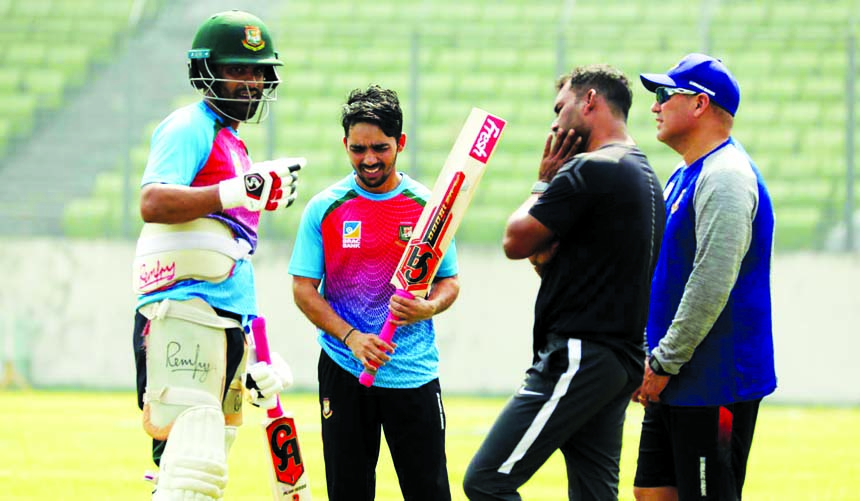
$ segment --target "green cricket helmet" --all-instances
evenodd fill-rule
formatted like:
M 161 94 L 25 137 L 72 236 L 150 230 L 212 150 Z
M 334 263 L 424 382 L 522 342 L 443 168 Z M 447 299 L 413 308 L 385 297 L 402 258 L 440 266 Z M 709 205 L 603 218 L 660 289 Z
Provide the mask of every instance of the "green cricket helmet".
M 279 60 L 268 28 L 259 18 L 249 13 L 237 10 L 233 10 L 214 14 L 199 27 L 192 42 L 192 48 L 188 52 L 189 79 L 192 86 L 206 94 L 209 100 L 227 100 L 218 97 L 214 86 L 216 82 L 232 81 L 217 78 L 212 65 L 239 64 L 259 65 L 264 67 L 264 93 L 260 100 L 266 102 L 277 100 L 274 90 L 281 82 L 274 66 L 282 66 L 283 62 Z

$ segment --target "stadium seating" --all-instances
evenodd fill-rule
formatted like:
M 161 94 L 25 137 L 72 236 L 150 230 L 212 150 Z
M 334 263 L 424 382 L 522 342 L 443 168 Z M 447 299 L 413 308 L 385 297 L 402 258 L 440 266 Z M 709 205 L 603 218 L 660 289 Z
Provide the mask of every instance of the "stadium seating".
M 125 35 L 132 0 L 114 0 L 110 2 L 87 0 L 38 0 L 16 1 L 0 1 L 0 100 L 5 117 L 13 126 L 0 126 L 0 155 L 15 141 L 26 139 L 44 114 L 63 106 L 66 96 L 85 83 L 95 64 L 107 64 L 112 54 L 109 50 Z M 161 0 L 149 1 L 149 10 L 156 9 Z
M 267 153 L 269 140 L 275 155 L 305 155 L 309 162 L 303 177 L 298 209 L 319 189 L 350 171 L 340 141 L 339 107 L 351 89 L 377 83 L 394 88 L 401 94 L 409 142 L 397 165 L 431 185 L 471 105 L 481 107 L 505 117 L 510 123 L 458 236 L 459 241 L 497 246 L 506 217 L 521 201 L 535 173 L 552 115 L 555 77 L 576 64 L 608 63 L 620 68 L 630 77 L 635 97 L 629 121 L 631 131 L 664 182 L 679 160 L 678 156 L 654 137 L 654 121 L 649 109 L 653 97 L 638 84 L 638 73 L 664 71 L 687 52 L 706 51 L 724 59 L 740 80 L 743 97 L 736 121 L 735 136 L 745 145 L 769 181 L 777 212 L 777 249 L 815 249 L 840 216 L 845 198 L 845 87 L 847 64 L 846 37 L 851 1 L 735 0 L 688 2 L 668 0 L 656 5 L 644 1 L 556 2 L 547 0 L 402 2 L 382 0 L 367 5 L 341 0 L 330 2 L 297 0 L 283 4 L 271 22 L 283 61 L 283 85 L 273 113 L 273 126 L 243 126 L 242 135 L 257 158 Z M 50 97 L 55 107 L 62 94 L 54 85 L 37 86 L 26 74 L 0 64 L 0 90 L 32 86 L 34 93 Z M 107 210 L 114 218 L 119 177 L 100 178 L 92 199 L 114 201 L 85 203 L 73 209 L 77 214 Z M 292 239 L 299 210 L 291 210 L 288 216 L 273 218 L 264 230 L 272 237 Z M 52 59 L 52 50 L 6 46 L 4 58 Z M 0 1 L 0 13 L 43 12 L 47 0 L 11 6 Z M 82 61 L 99 56 L 68 48 L 68 60 Z M 94 231 L 109 231 L 116 222 L 105 216 Z M 72 71 L 63 76 L 71 86 L 78 82 Z M 122 9 L 113 6 L 103 19 L 110 19 Z

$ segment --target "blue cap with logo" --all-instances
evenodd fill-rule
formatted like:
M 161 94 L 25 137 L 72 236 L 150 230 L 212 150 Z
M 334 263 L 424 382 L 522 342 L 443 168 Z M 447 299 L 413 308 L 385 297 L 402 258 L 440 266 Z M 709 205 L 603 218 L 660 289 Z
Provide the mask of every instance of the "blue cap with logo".
M 646 73 L 640 74 L 640 79 L 647 90 L 654 92 L 658 87 L 681 88 L 708 95 L 713 102 L 734 116 L 738 108 L 740 99 L 740 88 L 735 78 L 721 60 L 699 53 L 693 53 L 686 56 L 677 64 L 664 74 L 654 73 Z

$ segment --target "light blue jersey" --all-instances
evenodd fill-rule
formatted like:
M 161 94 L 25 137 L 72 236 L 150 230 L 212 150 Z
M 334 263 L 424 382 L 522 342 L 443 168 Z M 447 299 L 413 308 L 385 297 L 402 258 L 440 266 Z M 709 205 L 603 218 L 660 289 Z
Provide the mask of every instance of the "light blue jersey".
M 225 126 L 214 112 L 203 101 L 178 109 L 166 118 L 155 130 L 152 137 L 149 159 L 140 185 L 159 183 L 189 186 L 209 186 L 247 171 L 251 165 L 245 146 L 233 128 Z M 220 283 L 192 280 L 183 280 L 166 289 L 139 296 L 137 307 L 165 299 L 184 300 L 196 297 L 204 300 L 211 306 L 241 315 L 246 319 L 257 314 L 257 308 L 253 267 L 249 259 L 240 259 L 236 263 L 231 276 Z M 248 241 L 252 248 L 256 248 L 259 213 L 252 213 L 243 208 L 235 208 L 209 216 L 225 223 L 233 232 L 236 237 Z
M 352 174 L 312 198 L 306 207 L 299 228 L 289 267 L 290 275 L 321 279 L 321 293 L 337 314 L 352 326 L 365 333 L 379 333 L 388 314 L 389 299 L 396 290 L 390 281 L 430 194 L 428 189 L 404 174 L 396 190 L 382 194 L 370 193 L 359 187 Z M 430 319 L 398 328 L 394 337 L 397 349 L 391 360 L 378 371 L 374 385 L 389 388 L 413 388 L 421 386 L 438 377 L 438 354 L 433 323 Z M 335 337 L 320 330 L 318 340 L 323 349 L 338 365 L 358 377 L 364 368 L 346 346 Z M 455 245 L 452 241 L 441 263 L 436 277 L 453 277 L 458 271 Z

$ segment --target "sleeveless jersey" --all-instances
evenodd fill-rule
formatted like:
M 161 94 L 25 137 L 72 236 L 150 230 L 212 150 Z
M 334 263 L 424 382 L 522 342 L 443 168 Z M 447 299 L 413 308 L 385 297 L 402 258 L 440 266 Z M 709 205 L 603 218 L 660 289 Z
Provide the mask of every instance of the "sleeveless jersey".
M 397 188 L 389 193 L 375 194 L 362 190 L 351 174 L 309 200 L 303 214 L 288 270 L 291 275 L 321 280 L 321 293 L 337 314 L 356 329 L 366 333 L 379 333 L 388 314 L 389 299 L 396 289 L 390 281 L 430 193 L 428 189 L 404 174 Z M 420 386 L 438 377 L 438 353 L 432 319 L 397 328 L 393 341 L 399 346 L 391 360 L 380 369 L 375 380 L 375 386 L 393 388 L 412 388 Z M 364 368 L 347 347 L 334 337 L 319 330 L 318 340 L 324 351 L 340 366 L 358 377 Z M 455 245 L 452 241 L 436 275 L 440 278 L 455 276 L 458 271 Z

